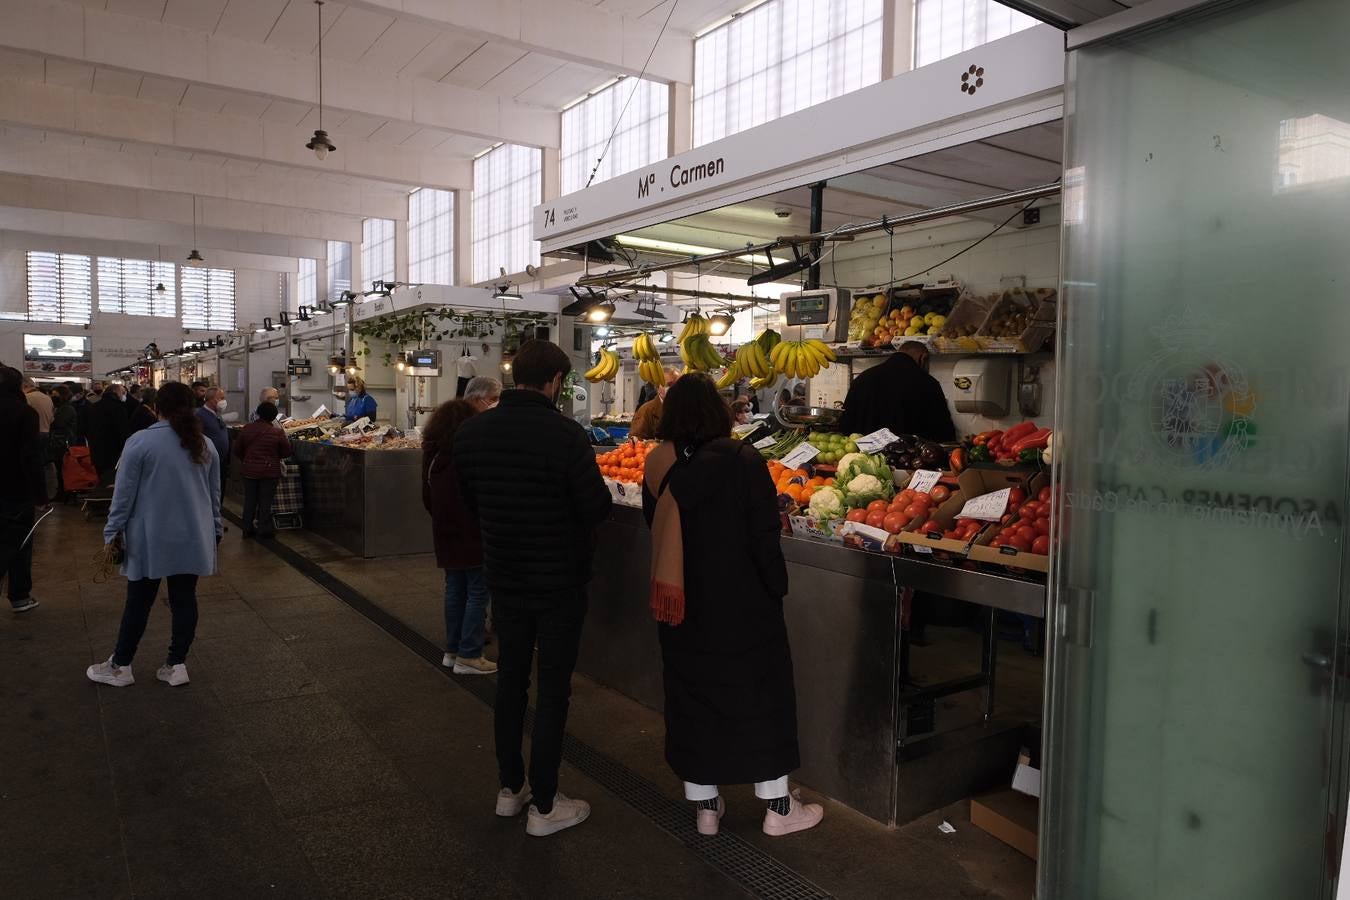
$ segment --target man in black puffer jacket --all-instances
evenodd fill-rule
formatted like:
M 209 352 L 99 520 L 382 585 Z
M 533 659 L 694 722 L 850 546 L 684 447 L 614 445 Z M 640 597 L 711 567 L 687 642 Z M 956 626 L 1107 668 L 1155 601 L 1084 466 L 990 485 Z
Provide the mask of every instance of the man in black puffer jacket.
M 502 392 L 499 406 L 466 420 L 454 438 L 453 457 L 466 501 L 478 516 L 482 533 L 485 575 L 493 597 L 493 618 L 499 640 L 498 685 L 495 713 L 495 738 L 501 787 L 496 806 L 497 815 L 517 816 L 531 800 L 526 832 L 540 837 L 581 823 L 590 814 L 587 803 L 557 794 L 557 780 L 572 678 L 587 604 L 586 587 L 590 581 L 595 529 L 608 514 L 612 503 L 584 429 L 556 408 L 564 377 L 572 370 L 570 360 L 558 346 L 545 341 L 527 341 L 512 361 L 517 389 Z M 532 656 L 537 644 L 539 655 L 536 710 L 528 784 L 521 749 Z

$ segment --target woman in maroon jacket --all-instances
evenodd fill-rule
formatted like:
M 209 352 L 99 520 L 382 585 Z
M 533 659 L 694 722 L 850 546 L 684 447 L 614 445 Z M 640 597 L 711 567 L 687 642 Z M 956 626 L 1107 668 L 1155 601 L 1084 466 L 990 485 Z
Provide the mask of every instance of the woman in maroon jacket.
M 452 400 L 438 407 L 423 430 L 423 501 L 432 518 L 434 547 L 438 566 L 445 570 L 444 610 L 448 640 L 442 664 L 458 674 L 492 674 L 498 669 L 495 663 L 483 657 L 486 612 L 490 598 L 482 567 L 483 555 L 479 524 L 462 498 L 452 452 L 453 439 L 461 424 L 477 413 L 477 407 L 466 400 Z
M 278 411 L 276 405 L 264 401 L 256 409 L 257 420 L 245 426 L 233 446 L 233 454 L 241 461 L 244 480 L 243 537 L 271 537 L 275 534 L 272 519 L 272 507 L 277 485 L 282 473 L 281 460 L 292 456 L 292 448 L 284 432 L 274 424 Z

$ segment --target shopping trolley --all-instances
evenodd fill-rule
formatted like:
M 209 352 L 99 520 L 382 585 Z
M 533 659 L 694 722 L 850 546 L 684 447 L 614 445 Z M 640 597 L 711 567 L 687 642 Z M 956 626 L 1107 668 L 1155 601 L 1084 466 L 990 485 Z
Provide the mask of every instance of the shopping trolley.
M 282 464 L 282 473 L 278 483 L 273 503 L 272 515 L 274 528 L 278 530 L 303 528 L 303 491 L 301 479 L 300 466 L 296 462 L 285 460 Z

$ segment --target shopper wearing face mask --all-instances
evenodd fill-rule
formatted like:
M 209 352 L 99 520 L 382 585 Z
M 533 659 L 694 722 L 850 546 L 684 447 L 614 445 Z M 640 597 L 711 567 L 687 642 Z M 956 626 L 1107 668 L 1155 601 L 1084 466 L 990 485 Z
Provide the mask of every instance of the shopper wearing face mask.
M 129 416 L 124 400 L 126 389 L 123 385 L 113 384 L 106 388 L 97 402 L 89 404 L 87 434 L 92 461 L 99 475 L 101 484 L 105 486 L 111 485 L 115 476 L 115 471 L 130 429 Z
M 474 405 L 479 413 L 498 406 L 503 386 L 498 379 L 488 376 L 475 376 L 467 382 L 464 392 L 463 399 Z
M 196 409 L 196 414 L 202 425 L 203 434 L 214 446 L 220 461 L 220 497 L 223 502 L 225 486 L 227 480 L 230 443 L 229 434 L 223 418 L 228 406 L 223 390 L 217 387 L 207 388 L 203 407 Z

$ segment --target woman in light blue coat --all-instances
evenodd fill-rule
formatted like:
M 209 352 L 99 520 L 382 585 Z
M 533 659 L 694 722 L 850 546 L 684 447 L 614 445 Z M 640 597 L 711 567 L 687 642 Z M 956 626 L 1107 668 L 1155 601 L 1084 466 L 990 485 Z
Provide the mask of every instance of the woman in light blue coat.
M 220 512 L 220 462 L 215 448 L 204 438 L 201 424 L 195 415 L 193 389 L 180 383 L 168 383 L 158 394 L 159 422 L 129 438 L 122 455 L 104 536 L 108 544 L 120 540 L 126 553 L 121 571 L 128 579 L 126 603 L 114 653 L 106 662 L 88 667 L 87 674 L 92 681 L 119 687 L 134 683 L 131 664 L 162 580 L 167 579 L 173 632 L 165 665 L 157 671 L 158 679 L 174 686 L 189 682 L 185 659 L 193 639 L 198 616 L 196 594 L 197 578 L 215 573 L 217 548 L 222 532 Z

